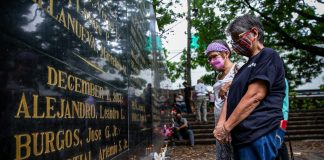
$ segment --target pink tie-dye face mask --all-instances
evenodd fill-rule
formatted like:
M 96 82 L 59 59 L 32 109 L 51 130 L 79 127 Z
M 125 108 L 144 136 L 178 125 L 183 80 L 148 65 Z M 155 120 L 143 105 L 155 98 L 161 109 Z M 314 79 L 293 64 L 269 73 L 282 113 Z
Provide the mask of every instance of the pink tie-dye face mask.
M 225 62 L 223 58 L 221 57 L 214 57 L 216 58 L 212 58 L 209 62 L 209 63 L 214 69 L 219 70 L 223 68 L 224 68 L 224 64 Z

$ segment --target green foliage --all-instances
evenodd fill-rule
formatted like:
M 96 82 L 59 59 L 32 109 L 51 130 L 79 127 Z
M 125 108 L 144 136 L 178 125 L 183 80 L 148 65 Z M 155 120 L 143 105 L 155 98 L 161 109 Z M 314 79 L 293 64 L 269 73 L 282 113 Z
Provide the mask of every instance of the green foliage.
M 309 98 L 297 98 L 297 96 L 296 92 L 290 92 L 289 95 L 289 108 L 292 109 L 313 109 L 324 108 L 324 99 L 320 98 L 313 98 L 315 97 Z
M 212 74 L 206 74 L 202 77 L 201 78 L 204 82 L 204 84 L 212 86 L 215 84 L 216 80 L 216 78 L 215 78 L 217 73 L 215 72 L 210 73 Z
M 292 52 L 289 54 L 283 56 L 283 58 L 287 61 L 285 62 L 286 66 L 286 75 L 290 81 L 290 86 L 293 88 L 306 82 L 310 82 L 312 77 L 314 77 L 314 75 L 318 75 L 318 73 L 321 73 L 324 65 L 324 61 L 322 58 L 318 58 L 304 51 L 299 51 L 297 52 Z
M 186 50 L 183 50 L 180 58 L 181 59 L 180 63 L 176 63 L 169 61 L 168 60 L 166 64 L 168 68 L 168 72 L 167 76 L 170 78 L 171 82 L 175 82 L 178 78 L 184 79 L 185 68 L 186 64 L 185 65 L 186 60 L 185 62 L 186 56 Z
M 186 13 L 178 13 L 174 10 L 172 10 L 172 6 L 175 4 L 180 4 L 179 0 L 153 0 L 153 7 L 156 14 L 156 16 L 158 27 L 162 33 L 163 34 L 166 30 L 164 27 L 169 24 L 171 24 L 180 18 L 183 18 L 185 14 Z
M 196 50 L 197 56 L 192 59 L 192 64 L 194 67 L 203 66 L 209 71 L 211 70 L 204 55 L 204 51 L 209 43 L 213 40 L 218 39 L 227 39 L 225 31 L 227 25 L 237 16 L 248 13 L 258 16 L 264 25 L 265 33 L 265 46 L 275 49 L 283 58 L 285 62 L 287 78 L 290 82 L 292 89 L 306 82 L 317 76 L 323 71 L 324 41 L 323 31 L 324 29 L 324 15 L 315 12 L 315 8 L 304 1 L 296 0 L 278 1 L 280 0 L 226 0 L 222 1 L 208 0 L 195 0 L 195 5 L 198 10 L 198 15 L 192 18 L 192 26 L 196 31 L 195 36 L 199 37 L 198 42 L 199 46 Z M 176 75 L 176 71 L 184 72 L 178 69 L 187 60 L 183 58 L 181 63 L 174 64 L 175 68 L 169 68 L 170 70 L 175 69 L 171 73 Z M 243 60 L 234 54 L 235 62 Z

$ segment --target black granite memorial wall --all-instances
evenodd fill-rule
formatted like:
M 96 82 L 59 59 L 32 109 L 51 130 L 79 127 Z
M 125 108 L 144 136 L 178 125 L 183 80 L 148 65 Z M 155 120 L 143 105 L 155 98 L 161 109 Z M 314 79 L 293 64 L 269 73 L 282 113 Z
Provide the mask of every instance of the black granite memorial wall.
M 148 148 L 158 144 L 160 116 L 156 100 L 160 93 L 158 84 L 164 76 L 157 76 L 157 57 L 156 46 L 148 47 L 148 38 L 156 31 L 151 29 L 152 20 L 147 18 L 146 14 L 150 12 L 151 4 L 147 1 L 123 0 L 13 0 L 0 3 L 0 77 L 1 108 L 0 129 L 0 159 L 80 159 L 84 160 L 99 159 L 127 159 L 131 157 L 139 157 L 148 152 Z M 163 71 L 159 70 L 159 75 L 163 75 Z

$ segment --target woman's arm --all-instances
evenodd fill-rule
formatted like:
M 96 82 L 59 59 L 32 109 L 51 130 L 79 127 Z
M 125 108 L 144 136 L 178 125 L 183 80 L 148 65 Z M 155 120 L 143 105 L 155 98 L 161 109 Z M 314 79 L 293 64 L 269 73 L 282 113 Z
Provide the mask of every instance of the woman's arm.
M 224 102 L 223 106 L 221 110 L 220 116 L 219 117 L 218 121 L 219 122 L 215 121 L 215 124 L 218 124 L 215 126 L 219 126 L 223 125 L 223 124 L 226 120 L 227 105 L 227 99 L 225 99 Z
M 267 93 L 267 88 L 265 82 L 266 81 L 258 80 L 250 84 L 246 93 L 242 98 L 238 105 L 224 124 L 223 128 L 226 132 L 230 132 L 233 128 L 250 115 L 252 111 L 256 108 L 265 97 Z
M 220 134 L 216 131 L 221 127 L 222 127 L 224 123 L 226 120 L 227 104 L 227 100 L 225 99 L 223 106 L 221 110 L 221 112 L 217 123 L 217 119 L 215 119 L 215 124 L 217 124 L 214 129 L 213 133 L 215 138 L 219 140 L 221 139 L 217 136 Z

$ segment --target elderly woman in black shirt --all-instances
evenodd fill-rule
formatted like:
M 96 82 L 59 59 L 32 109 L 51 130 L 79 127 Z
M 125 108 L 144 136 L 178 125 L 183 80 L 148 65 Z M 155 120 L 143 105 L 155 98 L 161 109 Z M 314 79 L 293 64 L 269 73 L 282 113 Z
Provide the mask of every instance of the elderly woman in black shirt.
M 283 120 L 282 109 L 283 100 L 285 95 L 285 78 L 283 62 L 276 51 L 270 48 L 264 47 L 263 40 L 264 33 L 262 24 L 256 17 L 249 15 L 243 15 L 235 19 L 229 26 L 227 32 L 231 35 L 233 48 L 236 53 L 245 56 L 249 58 L 248 62 L 242 66 L 234 78 L 229 91 L 227 100 L 224 105 L 221 112 L 220 119 L 217 125 L 218 126 L 214 135 L 219 142 L 226 143 L 232 140 L 234 152 L 234 159 L 240 159 L 257 160 L 261 159 L 266 160 L 274 160 L 277 154 L 285 135 L 284 130 L 280 128 L 280 122 Z

